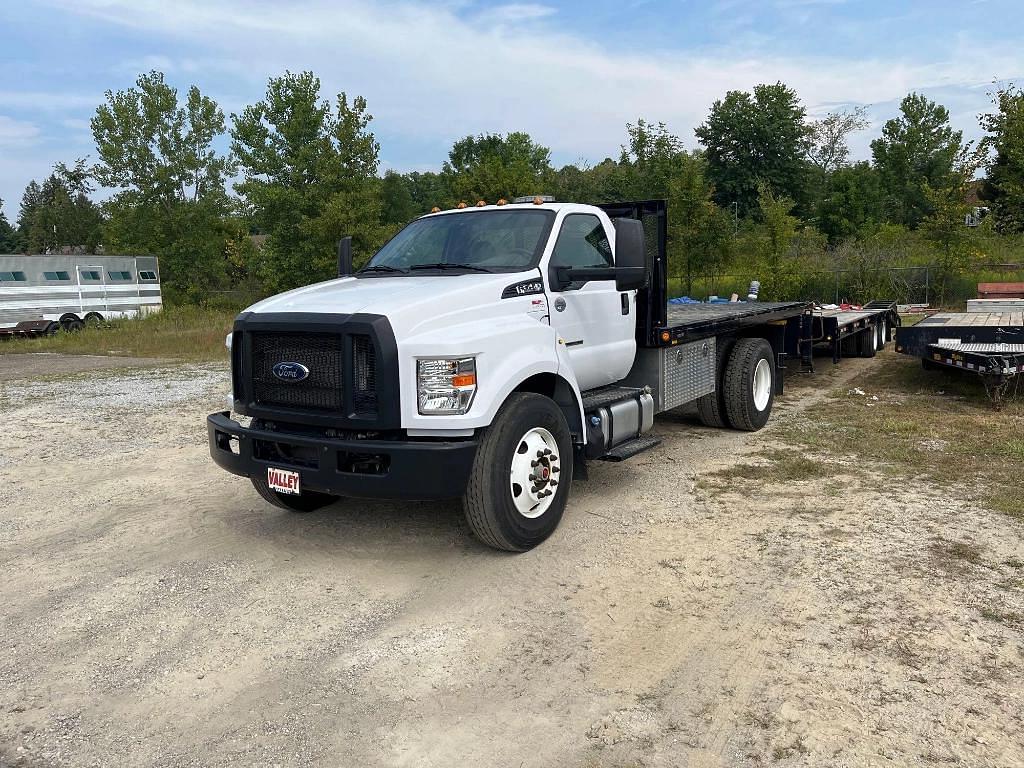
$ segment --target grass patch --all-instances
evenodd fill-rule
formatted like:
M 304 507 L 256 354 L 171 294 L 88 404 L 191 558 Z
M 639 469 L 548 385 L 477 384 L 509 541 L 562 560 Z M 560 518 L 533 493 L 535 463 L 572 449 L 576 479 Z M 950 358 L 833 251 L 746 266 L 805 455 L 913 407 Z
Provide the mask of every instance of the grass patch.
M 1019 479 L 1024 466 L 1024 397 L 1008 399 L 1002 411 L 993 410 L 977 377 L 922 370 L 917 360 L 886 352 L 877 365 L 822 402 L 810 407 L 801 418 L 776 428 L 787 441 L 804 450 L 845 457 L 855 466 L 869 466 L 906 483 L 924 483 L 962 496 L 966 485 L 974 495 L 980 486 L 980 499 L 987 507 L 1024 521 L 1024 495 L 1019 492 Z
M 54 353 L 167 358 L 197 361 L 228 359 L 224 341 L 231 328 L 236 312 L 222 309 L 209 309 L 193 306 L 168 306 L 161 312 L 141 318 L 114 320 L 99 328 L 88 328 L 72 333 L 60 333 L 54 336 L 29 339 L 13 339 L 0 342 L 0 354 L 29 353 Z
M 800 452 L 777 450 L 757 454 L 768 461 L 763 464 L 738 464 L 709 474 L 708 477 L 728 481 L 753 481 L 769 483 L 779 483 L 808 480 L 815 480 L 834 476 L 837 471 L 837 466 L 807 456 Z
M 938 565 L 947 571 L 960 573 L 966 570 L 968 566 L 982 564 L 982 549 L 976 545 L 963 541 L 955 541 L 940 539 L 932 544 L 930 548 L 933 558 Z
M 1011 628 L 1016 629 L 1024 627 L 1024 616 L 1020 613 L 1012 611 L 1004 611 L 997 608 L 986 607 L 981 609 L 980 613 L 982 617 L 990 621 L 1002 624 Z

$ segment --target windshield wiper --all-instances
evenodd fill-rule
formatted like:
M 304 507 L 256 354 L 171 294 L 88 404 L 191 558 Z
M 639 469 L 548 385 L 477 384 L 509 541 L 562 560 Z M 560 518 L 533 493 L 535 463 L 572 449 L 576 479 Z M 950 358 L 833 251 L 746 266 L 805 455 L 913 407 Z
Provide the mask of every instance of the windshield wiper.
M 388 265 L 381 264 L 377 265 L 373 265 L 365 267 L 359 273 L 377 271 L 381 272 L 400 273 L 404 274 L 408 271 Z
M 454 269 L 468 270 L 487 273 L 492 273 L 492 270 L 487 268 L 469 264 L 455 263 L 432 263 L 430 264 L 418 264 L 410 266 L 409 270 L 428 269 L 435 269 L 439 270 Z

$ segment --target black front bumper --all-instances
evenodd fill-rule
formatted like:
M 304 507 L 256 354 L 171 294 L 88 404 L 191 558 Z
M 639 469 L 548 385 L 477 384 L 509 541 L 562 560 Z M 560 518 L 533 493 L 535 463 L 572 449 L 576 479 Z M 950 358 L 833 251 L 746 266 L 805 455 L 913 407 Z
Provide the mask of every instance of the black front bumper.
M 212 414 L 207 419 L 210 452 L 215 464 L 231 473 L 248 477 L 266 477 L 268 466 L 299 471 L 302 488 L 346 497 L 405 499 L 439 499 L 460 497 L 464 492 L 477 448 L 475 438 L 455 441 L 375 440 L 332 439 L 243 427 L 225 411 Z M 279 455 L 281 447 L 300 449 L 305 457 L 301 463 L 290 463 L 286 460 L 260 458 L 271 445 Z M 368 464 L 374 467 L 364 472 Z

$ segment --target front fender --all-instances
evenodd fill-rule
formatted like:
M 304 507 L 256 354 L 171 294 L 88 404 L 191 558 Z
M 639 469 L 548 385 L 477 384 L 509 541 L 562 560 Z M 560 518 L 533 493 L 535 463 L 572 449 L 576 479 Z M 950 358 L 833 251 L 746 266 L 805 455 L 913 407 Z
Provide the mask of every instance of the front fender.
M 467 322 L 413 336 L 398 343 L 402 406 L 402 426 L 407 429 L 438 431 L 476 429 L 490 425 L 498 409 L 513 390 L 531 376 L 547 373 L 564 376 L 558 372 L 564 365 L 558 352 L 560 346 L 556 332 L 546 324 L 524 315 L 492 321 Z M 421 357 L 476 357 L 478 389 L 468 413 L 458 416 L 423 416 L 418 413 L 416 382 L 416 360 Z M 569 380 L 578 400 L 578 390 L 574 376 Z

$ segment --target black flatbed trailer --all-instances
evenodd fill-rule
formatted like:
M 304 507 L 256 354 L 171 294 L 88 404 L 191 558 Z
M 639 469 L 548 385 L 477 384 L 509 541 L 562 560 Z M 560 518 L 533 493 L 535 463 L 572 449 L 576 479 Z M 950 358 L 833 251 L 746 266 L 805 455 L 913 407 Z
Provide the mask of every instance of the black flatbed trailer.
M 833 363 L 838 363 L 841 358 L 854 356 L 871 357 L 891 339 L 891 329 L 900 326 L 901 322 L 895 301 L 879 300 L 868 303 L 859 309 L 830 309 L 814 308 L 810 313 L 799 344 L 801 360 L 806 368 L 813 371 L 813 352 L 815 347 L 826 347 L 831 350 Z
M 1000 312 L 941 313 L 929 316 L 916 324 L 897 330 L 896 347 L 897 352 L 921 358 L 923 367 L 930 369 L 943 368 L 963 370 L 979 375 L 993 404 L 999 409 L 1009 384 L 1019 375 L 1024 374 L 1024 312 Z

